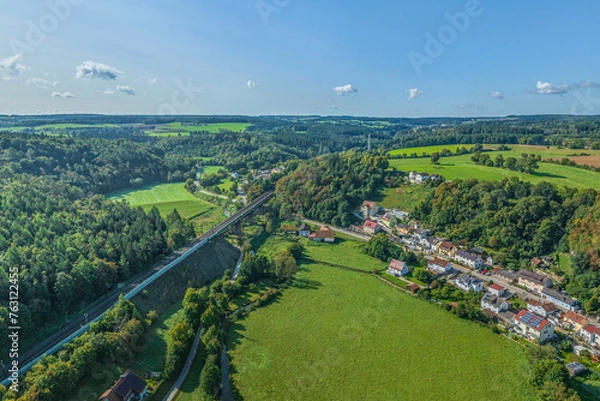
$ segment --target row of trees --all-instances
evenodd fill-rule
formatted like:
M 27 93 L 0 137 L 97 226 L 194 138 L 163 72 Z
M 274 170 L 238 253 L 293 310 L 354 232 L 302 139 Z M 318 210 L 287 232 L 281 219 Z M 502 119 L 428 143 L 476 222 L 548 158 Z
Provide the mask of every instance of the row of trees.
M 539 169 L 538 161 L 539 163 L 541 160 L 541 156 L 533 154 L 522 154 L 520 159 L 509 157 L 505 159 L 502 154 L 497 155 L 493 161 L 489 154 L 478 152 L 471 157 L 471 159 L 474 163 L 490 167 L 505 168 L 509 170 L 523 172 L 531 175 L 535 170 Z

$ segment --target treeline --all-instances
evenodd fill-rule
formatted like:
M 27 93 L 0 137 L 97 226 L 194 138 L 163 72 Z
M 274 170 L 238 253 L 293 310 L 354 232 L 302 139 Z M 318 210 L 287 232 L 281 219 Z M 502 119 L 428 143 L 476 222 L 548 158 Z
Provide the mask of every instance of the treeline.
M 133 209 L 126 204 L 109 201 L 99 194 L 88 199 L 81 189 L 44 177 L 18 176 L 9 182 L 0 184 L 0 298 L 8 299 L 8 273 L 10 268 L 17 267 L 19 271 L 20 324 L 24 332 L 34 332 L 87 305 L 112 289 L 119 283 L 148 268 L 172 250 L 186 244 L 194 235 L 193 228 L 175 212 L 164 219 L 155 208 L 146 213 L 140 208 Z M 0 327 L 7 328 L 8 310 L 0 305 Z M 7 338 L 0 338 L 3 350 Z
M 0 398 L 4 401 L 52 401 L 73 399 L 75 393 L 77 399 L 97 399 L 98 394 L 92 393 L 90 389 L 80 388 L 80 380 L 93 374 L 98 375 L 101 367 L 111 363 L 118 364 L 126 364 L 131 362 L 139 350 L 139 343 L 147 329 L 154 321 L 156 314 L 150 313 L 147 318 L 142 317 L 132 302 L 121 299 L 117 305 L 112 309 L 99 321 L 92 324 L 89 331 L 63 346 L 56 356 L 46 356 L 31 369 L 25 377 L 21 378 L 20 395 L 0 387 Z
M 527 350 L 527 357 L 530 369 L 529 382 L 538 390 L 538 396 L 541 401 L 581 401 L 581 399 L 575 390 L 571 389 L 571 378 L 567 369 L 562 361 L 558 357 L 558 353 L 556 349 L 549 345 L 544 346 L 532 347 Z
M 387 158 L 383 156 L 365 155 L 350 151 L 342 153 L 326 155 L 301 163 L 295 171 L 279 180 L 276 186 L 277 197 L 276 202 L 282 218 L 288 218 L 293 214 L 299 214 L 305 217 L 340 226 L 348 226 L 351 222 L 351 213 L 363 200 L 371 198 L 376 194 L 377 190 L 384 182 L 385 171 L 389 165 Z
M 12 134 L 0 133 L 0 179 L 10 180 L 16 174 L 28 174 L 38 176 L 48 176 L 80 188 L 88 192 L 105 193 L 121 189 L 155 182 L 180 181 L 195 176 L 194 161 L 188 157 L 171 157 L 159 148 L 146 144 L 123 139 L 113 140 L 93 138 L 80 138 L 25 134 Z
M 522 154 L 520 159 L 509 157 L 505 159 L 502 154 L 498 154 L 494 160 L 492 160 L 489 154 L 477 152 L 471 156 L 471 160 L 476 164 L 482 165 L 490 167 L 504 168 L 512 171 L 516 171 L 530 174 L 539 168 L 538 162 L 541 162 L 541 156 L 533 154 Z
M 475 180 L 447 182 L 440 185 L 414 209 L 413 217 L 431 227 L 438 233 L 458 243 L 483 246 L 492 251 L 496 262 L 509 268 L 516 269 L 530 266 L 530 259 L 558 251 L 562 252 L 579 251 L 572 256 L 574 268 L 572 274 L 566 274 L 562 285 L 589 310 L 598 310 L 598 302 L 589 303 L 590 300 L 598 300 L 598 287 L 600 283 L 600 272 L 597 255 L 600 233 L 597 222 L 600 200 L 596 191 L 590 189 L 580 190 L 556 187 L 546 182 L 535 185 L 512 177 L 496 182 L 479 182 Z

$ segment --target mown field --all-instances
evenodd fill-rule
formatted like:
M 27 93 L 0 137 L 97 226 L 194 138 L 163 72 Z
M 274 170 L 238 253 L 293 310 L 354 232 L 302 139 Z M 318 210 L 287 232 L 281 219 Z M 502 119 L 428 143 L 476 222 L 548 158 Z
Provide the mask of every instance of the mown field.
M 198 232 L 203 232 L 225 219 L 222 209 L 218 206 L 195 197 L 186 190 L 183 183 L 171 183 L 147 186 L 142 188 L 117 192 L 107 195 L 108 198 L 116 201 L 123 200 L 134 207 L 140 206 L 145 210 L 149 210 L 153 207 L 157 207 L 162 216 L 166 216 L 171 213 L 176 209 L 183 218 L 192 222 Z
M 169 124 L 158 126 L 153 130 L 146 130 L 145 133 L 151 136 L 161 136 L 165 137 L 172 136 L 183 136 L 188 135 L 192 132 L 205 131 L 211 133 L 220 133 L 222 130 L 234 132 L 243 132 L 252 124 L 242 123 L 219 123 L 200 125 L 183 125 L 179 122 Z
M 401 293 L 371 276 L 333 268 L 317 263 L 303 263 L 293 285 L 276 302 L 253 313 L 244 320 L 234 323 L 228 337 L 234 382 L 245 401 L 264 400 L 528 400 L 536 399 L 534 390 L 527 383 L 527 364 L 524 351 L 519 345 L 469 321 L 462 320 L 430 303 Z M 332 258 L 340 256 L 339 249 L 331 248 Z
M 470 154 L 460 155 L 461 156 L 442 157 L 438 165 L 433 165 L 428 158 L 390 159 L 390 167 L 405 171 L 413 171 L 426 172 L 430 174 L 439 174 L 450 180 L 476 178 L 482 180 L 498 181 L 510 176 L 516 176 L 523 180 L 535 183 L 546 181 L 556 185 L 580 188 L 591 188 L 600 190 L 600 173 L 569 166 L 564 166 L 547 163 L 540 163 L 540 168 L 532 174 L 525 174 L 501 168 L 483 166 L 472 163 Z M 493 160 L 499 153 L 506 157 L 515 157 L 519 158 L 521 153 L 533 153 L 538 154 L 545 158 L 559 158 L 565 154 L 588 153 L 596 152 L 600 155 L 600 151 L 578 151 L 563 149 L 547 149 L 543 147 L 516 145 L 510 145 L 511 151 L 493 151 L 488 153 Z M 442 150 L 440 146 L 434 147 L 414 148 L 415 153 L 419 154 Z M 457 145 L 449 145 L 442 148 L 454 151 Z M 397 150 L 408 154 L 409 149 Z
M 21 132 L 29 129 L 33 129 L 37 131 L 52 131 L 68 129 L 87 128 L 117 128 L 120 126 L 116 124 L 66 124 L 52 124 L 36 126 L 35 127 L 21 126 L 2 128 L 3 130 L 5 129 L 9 131 L 17 132 Z
M 377 203 L 385 208 L 391 209 L 396 208 L 410 213 L 420 202 L 422 200 L 432 192 L 431 188 L 426 186 L 408 185 L 403 185 L 397 188 L 385 188 L 383 191 L 381 200 L 377 200 Z
M 337 238 L 335 244 L 319 243 L 308 241 L 303 242 L 305 245 L 305 251 L 304 256 L 313 260 L 321 262 L 353 268 L 370 272 L 375 269 L 380 270 L 387 268 L 386 264 L 377 259 L 365 254 L 362 250 L 364 246 L 363 242 L 349 240 L 342 238 L 336 234 Z

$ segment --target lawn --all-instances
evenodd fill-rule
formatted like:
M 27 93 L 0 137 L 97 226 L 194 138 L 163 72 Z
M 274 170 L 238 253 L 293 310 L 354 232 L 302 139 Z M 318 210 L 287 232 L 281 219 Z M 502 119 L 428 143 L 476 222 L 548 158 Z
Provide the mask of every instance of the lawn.
M 377 203 L 386 208 L 390 209 L 392 208 L 396 208 L 410 213 L 416 206 L 432 192 L 432 188 L 425 186 L 407 185 L 403 185 L 398 188 L 385 188 L 383 191 L 383 199 Z
M 146 134 L 152 136 L 183 136 L 188 135 L 192 132 L 198 132 L 203 131 L 211 133 L 220 133 L 222 130 L 234 132 L 243 132 L 252 124 L 244 123 L 217 123 L 201 125 L 183 125 L 179 122 L 169 124 L 157 126 L 154 130 L 145 130 Z
M 589 154 L 593 156 L 600 156 L 600 150 L 591 150 L 583 149 L 579 150 L 533 145 L 524 145 L 510 144 L 506 146 L 511 150 L 502 152 L 506 155 L 509 154 L 514 157 L 518 157 L 523 153 L 531 153 L 542 156 L 544 158 L 557 158 L 581 154 L 582 153 Z M 444 149 L 454 152 L 459 148 L 464 147 L 468 149 L 475 145 L 469 144 L 461 145 L 454 144 L 452 145 L 441 145 L 396 149 L 389 152 L 390 155 L 409 155 L 416 154 L 421 157 L 423 154 L 430 155 L 435 152 L 440 152 Z M 484 149 L 492 149 L 496 150 L 502 145 L 493 144 L 489 145 L 483 145 Z
M 413 171 L 426 172 L 432 174 L 439 174 L 450 180 L 475 178 L 481 180 L 498 181 L 510 176 L 516 176 L 523 180 L 535 183 L 546 181 L 559 186 L 600 189 L 600 173 L 586 170 L 575 167 L 557 165 L 546 163 L 540 163 L 540 168 L 532 174 L 521 173 L 501 168 L 483 166 L 472 163 L 470 154 L 457 156 L 443 157 L 437 165 L 433 165 L 428 158 L 390 159 L 390 166 L 406 172 Z M 496 151 L 488 153 L 493 160 L 500 153 L 506 158 L 512 156 L 521 157 L 513 151 Z
M 153 207 L 157 207 L 162 216 L 166 216 L 176 209 L 182 217 L 192 222 L 198 232 L 203 232 L 225 219 L 222 209 L 218 206 L 197 198 L 186 190 L 183 183 L 171 183 L 165 184 L 152 185 L 137 189 L 121 191 L 107 195 L 108 198 L 114 200 L 124 200 L 133 207 L 140 206 L 145 210 L 149 210 Z
M 333 268 L 315 263 L 304 263 L 291 287 L 274 303 L 251 313 L 249 317 L 233 324 L 228 336 L 229 352 L 232 359 L 232 375 L 237 387 L 245 401 L 270 400 L 535 400 L 535 392 L 527 383 L 527 364 L 524 351 L 521 347 L 479 325 L 460 319 L 435 305 L 402 293 L 370 276 Z M 339 248 L 333 248 L 330 257 L 340 263 L 340 258 L 352 258 L 341 253 Z
M 381 270 L 387 268 L 387 265 L 377 259 L 363 253 L 362 249 L 365 243 L 337 237 L 335 244 L 319 243 L 305 240 L 305 251 L 304 256 L 313 260 L 321 262 L 353 268 L 370 272 L 374 269 Z

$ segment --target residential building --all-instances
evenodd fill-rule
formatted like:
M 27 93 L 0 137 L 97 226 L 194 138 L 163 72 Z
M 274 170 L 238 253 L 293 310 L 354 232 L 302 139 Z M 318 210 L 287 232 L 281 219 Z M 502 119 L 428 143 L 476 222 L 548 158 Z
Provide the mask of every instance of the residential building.
M 537 315 L 542 317 L 547 318 L 551 315 L 556 315 L 559 311 L 557 306 L 551 303 L 543 303 L 532 299 L 528 301 L 527 310 Z
M 457 249 L 455 245 L 453 243 L 445 241 L 442 241 L 437 244 L 437 252 L 449 256 L 453 257 Z
M 295 234 L 296 232 L 296 226 L 293 224 L 282 224 L 281 227 L 281 231 L 287 233 L 291 234 Z
M 472 269 L 479 269 L 483 265 L 483 261 L 481 257 L 476 254 L 464 251 L 457 251 L 454 256 L 454 259 L 460 263 L 465 265 Z
M 597 339 L 600 335 L 600 327 L 595 326 L 590 324 L 588 324 L 581 328 L 578 333 L 588 344 L 593 345 L 596 343 Z
M 426 173 L 410 172 L 409 175 L 409 181 L 412 183 L 417 184 L 421 184 L 425 182 L 426 180 L 432 178 Z
M 528 339 L 537 341 L 541 343 L 544 343 L 552 338 L 554 334 L 554 327 L 549 321 L 526 310 L 521 310 L 514 318 L 513 323 L 517 333 Z
M 563 326 L 568 329 L 571 329 L 577 332 L 587 323 L 587 319 L 584 316 L 580 315 L 573 311 L 568 311 L 563 314 L 562 318 L 563 322 Z
M 373 221 L 365 221 L 363 225 L 363 230 L 365 233 L 373 235 L 383 230 L 382 229 L 381 227 L 377 222 Z
M 406 236 L 406 235 L 410 235 L 412 231 L 412 227 L 408 226 L 410 225 L 402 224 L 398 224 L 396 227 L 397 230 L 399 234 Z
M 312 234 L 310 234 L 309 239 L 310 239 L 316 242 L 322 242 L 331 243 L 335 242 L 335 232 L 328 227 L 327 226 L 323 226 L 320 230 Z
M 429 236 L 420 240 L 420 244 L 422 248 L 426 250 L 430 250 L 434 248 L 436 243 L 436 239 L 430 236 Z
M 487 291 L 491 294 L 500 297 L 504 295 L 506 291 L 505 287 L 495 283 L 493 283 L 493 284 L 489 286 Z
M 377 216 L 380 210 L 380 207 L 374 202 L 368 201 L 364 201 L 362 204 L 360 209 L 362 214 L 364 218 L 371 218 Z
M 456 286 L 461 289 L 468 292 L 472 291 L 475 292 L 479 292 L 483 291 L 483 282 L 467 274 L 462 274 L 456 281 Z
M 402 220 L 405 220 L 409 218 L 410 214 L 407 212 L 395 209 L 391 209 L 391 214 L 398 218 Z
M 488 310 L 494 314 L 497 315 L 502 312 L 508 310 L 509 305 L 506 299 L 499 296 L 488 291 L 484 296 L 481 301 L 481 306 L 483 310 Z
M 304 223 L 300 225 L 298 229 L 298 234 L 300 237 L 304 237 L 308 238 L 309 237 L 311 233 L 311 229 L 310 228 L 307 224 Z
M 128 369 L 111 388 L 104 392 L 100 398 L 101 401 L 139 401 L 143 400 L 147 393 L 147 383 Z
M 407 275 L 409 272 L 408 267 L 406 263 L 398 260 L 393 258 L 389 265 L 387 271 L 387 273 L 393 276 L 400 277 Z
M 423 229 L 419 228 L 416 228 L 412 230 L 412 236 L 419 240 L 423 239 L 428 236 L 429 233 L 428 230 Z
M 547 288 L 542 291 L 541 296 L 542 298 L 547 300 L 564 309 L 571 311 L 576 311 L 578 308 L 578 304 L 576 300 L 571 298 L 567 295 L 562 293 L 563 292 L 555 291 Z
M 519 284 L 527 288 L 528 290 L 540 293 L 545 289 L 554 286 L 551 280 L 545 276 L 537 273 L 522 269 L 517 272 L 518 284 Z
M 389 213 L 385 213 L 383 217 L 381 219 L 382 224 L 384 224 L 389 227 L 392 225 L 392 218 L 393 218 L 392 214 L 388 212 Z
M 492 275 L 493 275 L 506 281 L 511 284 L 512 284 L 517 281 L 517 274 L 511 270 L 495 269 L 492 271 Z
M 448 261 L 437 257 L 433 259 L 428 261 L 427 266 L 428 269 L 438 274 L 442 274 L 449 273 L 452 269 L 452 264 Z
M 578 362 L 571 362 L 573 363 L 566 364 L 566 367 L 569 372 L 570 376 L 574 377 L 580 375 L 584 373 L 588 370 L 585 366 Z

